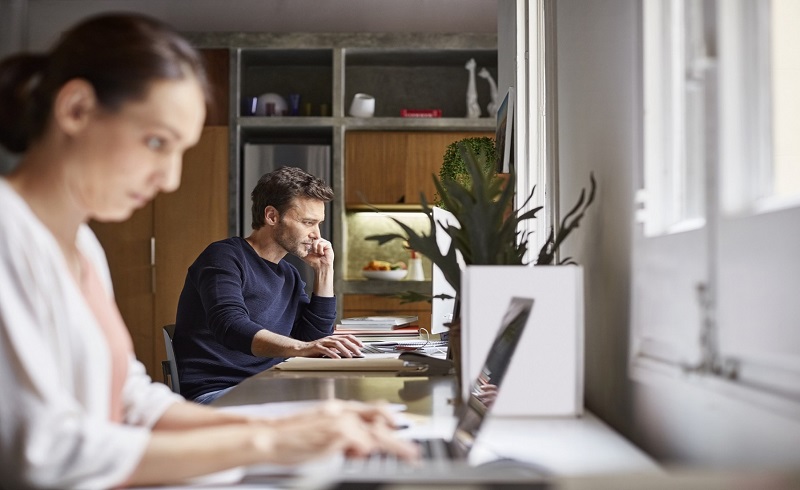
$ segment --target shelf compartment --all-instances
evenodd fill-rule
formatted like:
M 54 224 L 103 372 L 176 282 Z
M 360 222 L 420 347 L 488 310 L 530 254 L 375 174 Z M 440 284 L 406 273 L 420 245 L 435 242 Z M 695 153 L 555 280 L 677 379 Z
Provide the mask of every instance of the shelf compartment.
M 300 94 L 300 115 L 305 114 L 305 105 L 311 103 L 311 117 L 332 115 L 333 85 L 333 51 L 329 49 L 242 49 L 241 54 L 241 78 L 239 114 L 244 115 L 243 107 L 253 98 L 265 93 L 278 93 L 289 103 L 289 94 Z M 324 113 L 320 113 L 322 105 L 326 107 Z
M 466 95 L 470 73 L 464 67 L 470 58 L 476 59 L 476 89 L 483 116 L 487 115 L 486 107 L 491 100 L 490 87 L 487 81 L 477 76 L 481 68 L 487 68 L 493 79 L 497 81 L 497 53 L 495 49 L 373 49 L 354 48 L 345 50 L 345 78 L 344 103 L 346 112 L 355 93 L 366 93 L 376 97 L 375 117 L 399 117 L 401 109 L 441 109 L 443 117 L 450 118 L 464 117 L 467 112 Z

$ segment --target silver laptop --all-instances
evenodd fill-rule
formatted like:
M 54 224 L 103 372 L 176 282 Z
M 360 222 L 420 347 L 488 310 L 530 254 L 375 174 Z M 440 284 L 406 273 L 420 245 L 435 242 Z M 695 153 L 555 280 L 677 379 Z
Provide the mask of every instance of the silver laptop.
M 419 439 L 415 440 L 422 446 L 424 460 L 447 460 L 466 461 L 485 419 L 490 412 L 514 353 L 519 343 L 533 307 L 534 300 L 529 298 L 513 297 L 510 302 L 503 317 L 500 329 L 489 351 L 481 371 L 472 383 L 468 399 L 461 409 L 455 430 L 451 438 Z M 358 462 L 348 460 L 349 471 L 358 472 L 364 469 Z M 364 463 L 368 466 L 372 465 L 371 469 L 375 469 L 374 463 Z

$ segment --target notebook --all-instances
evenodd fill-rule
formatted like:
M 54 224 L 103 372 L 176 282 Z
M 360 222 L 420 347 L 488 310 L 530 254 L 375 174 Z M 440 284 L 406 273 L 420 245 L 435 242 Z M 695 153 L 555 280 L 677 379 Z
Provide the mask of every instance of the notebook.
M 490 412 L 516 348 L 519 343 L 531 313 L 534 300 L 529 298 L 513 297 L 508 306 L 502 320 L 501 327 L 490 349 L 480 373 L 472 383 L 469 398 L 463 406 L 454 432 L 449 439 L 441 438 L 417 440 L 423 451 L 423 460 L 434 460 L 466 461 L 485 419 Z M 362 464 L 352 459 L 346 466 L 346 472 L 364 476 L 365 469 L 358 467 Z M 363 463 L 369 471 L 377 469 L 376 464 L 368 461 Z

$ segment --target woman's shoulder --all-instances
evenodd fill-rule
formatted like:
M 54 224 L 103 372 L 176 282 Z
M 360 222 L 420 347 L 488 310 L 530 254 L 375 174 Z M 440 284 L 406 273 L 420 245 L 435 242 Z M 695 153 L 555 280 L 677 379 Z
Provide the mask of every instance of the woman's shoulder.
M 40 247 L 46 248 L 55 246 L 55 240 L 46 228 L 36 216 L 25 201 L 11 186 L 6 179 L 0 177 L 0 209 L 4 210 L 0 214 L 0 241 L 5 249 L 10 248 L 22 248 L 25 253 L 41 253 Z

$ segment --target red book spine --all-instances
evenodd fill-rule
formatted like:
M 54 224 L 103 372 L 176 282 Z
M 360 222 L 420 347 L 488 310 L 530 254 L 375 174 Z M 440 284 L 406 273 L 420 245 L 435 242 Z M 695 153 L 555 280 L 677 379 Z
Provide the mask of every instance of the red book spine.
M 439 118 L 443 115 L 441 109 L 400 109 L 401 117 L 431 118 Z

